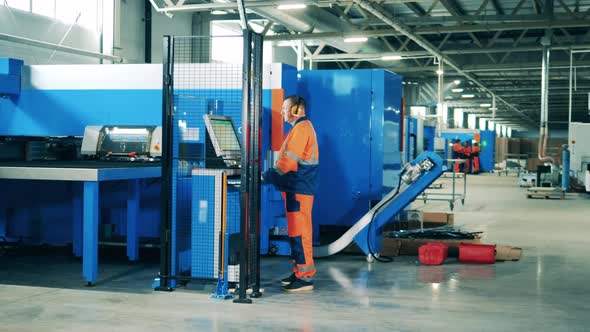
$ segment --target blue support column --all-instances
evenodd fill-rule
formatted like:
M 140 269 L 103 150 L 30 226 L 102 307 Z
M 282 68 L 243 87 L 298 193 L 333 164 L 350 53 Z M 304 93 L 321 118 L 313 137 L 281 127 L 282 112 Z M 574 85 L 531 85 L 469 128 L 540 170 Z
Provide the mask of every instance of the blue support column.
M 99 216 L 99 182 L 84 182 L 83 197 L 83 275 L 89 285 L 97 280 L 98 256 L 98 238 Z
M 77 182 L 71 182 L 72 212 L 72 247 L 73 253 L 75 257 L 82 257 L 83 229 L 83 215 L 82 196 L 81 183 Z
M 0 236 L 5 237 L 6 237 L 6 233 L 7 215 L 7 210 L 4 208 L 0 208 Z
M 130 261 L 136 261 L 138 258 L 139 252 L 138 248 L 139 244 L 137 231 L 137 227 L 140 199 L 140 185 L 139 180 L 130 180 L 128 183 L 127 212 L 127 255 Z

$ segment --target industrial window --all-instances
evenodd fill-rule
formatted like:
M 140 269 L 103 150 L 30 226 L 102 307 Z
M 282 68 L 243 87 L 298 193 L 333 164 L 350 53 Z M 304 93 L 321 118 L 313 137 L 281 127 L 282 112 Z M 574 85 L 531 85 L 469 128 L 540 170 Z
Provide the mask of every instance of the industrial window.
M 7 3 L 9 7 L 24 11 L 30 12 L 31 10 L 31 0 L 6 0 L 6 4 Z M 3 0 L 0 4 L 5 4 Z
M 48 17 L 70 24 L 74 23 L 94 31 L 101 31 L 103 20 L 108 20 L 109 18 L 104 16 L 106 12 L 105 8 L 113 7 L 113 0 L 20 0 L 0 0 L 0 5 L 6 4 L 12 8 Z M 109 19 L 112 23 L 112 18 Z
M 35 14 L 46 16 L 50 17 L 55 18 L 55 1 L 53 0 L 33 0 L 32 3 L 32 12 Z
M 211 23 L 211 36 L 239 36 L 236 38 L 212 38 L 212 46 L 211 57 L 213 62 L 217 62 L 239 64 L 243 61 L 242 51 L 243 47 L 243 43 L 241 37 L 242 34 L 241 29 L 238 23 L 221 23 L 213 21 Z M 272 63 L 272 44 L 269 42 L 264 42 L 263 47 L 263 63 Z M 252 23 L 250 25 L 255 32 L 261 32 L 263 28 L 256 24 Z M 241 50 L 238 52 L 235 50 Z

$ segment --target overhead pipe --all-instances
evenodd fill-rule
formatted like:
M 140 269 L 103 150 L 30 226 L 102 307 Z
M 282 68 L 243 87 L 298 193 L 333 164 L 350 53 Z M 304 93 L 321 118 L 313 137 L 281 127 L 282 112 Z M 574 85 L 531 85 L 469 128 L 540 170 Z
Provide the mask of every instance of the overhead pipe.
M 46 42 L 23 37 L 0 33 L 0 40 L 33 46 L 43 48 L 59 51 L 72 54 L 101 59 L 117 62 L 123 62 L 124 58 L 116 56 L 74 48 Z
M 552 157 L 546 155 L 546 150 L 548 138 L 548 97 L 549 91 L 548 87 L 549 81 L 549 67 L 550 45 L 550 36 L 548 32 L 540 41 L 543 47 L 542 58 L 542 70 L 541 93 L 541 103 L 540 126 L 540 131 L 538 145 L 538 159 L 543 162 L 549 162 L 554 165 L 555 161 Z

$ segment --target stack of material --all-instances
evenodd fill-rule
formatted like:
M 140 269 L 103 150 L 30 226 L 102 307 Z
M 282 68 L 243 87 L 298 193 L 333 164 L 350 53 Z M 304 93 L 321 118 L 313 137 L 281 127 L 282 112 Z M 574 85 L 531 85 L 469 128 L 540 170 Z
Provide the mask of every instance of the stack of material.
M 415 256 L 419 254 L 419 248 L 422 246 L 432 242 L 442 243 L 448 246 L 448 257 L 459 257 L 459 248 L 461 244 L 481 244 L 481 232 L 466 232 L 455 226 L 446 226 L 425 230 L 401 231 L 396 231 L 384 233 L 383 246 L 383 254 L 387 256 Z M 517 261 L 521 258 L 522 252 L 521 248 L 506 246 L 496 246 L 495 257 L 496 261 Z
M 390 248 L 394 250 L 398 248 L 398 252 L 389 252 L 385 255 L 392 256 L 407 255 L 411 256 L 418 255 L 419 247 L 430 242 L 439 242 L 448 245 L 448 253 L 449 257 L 458 257 L 458 248 L 460 243 L 472 243 L 476 244 L 480 243 L 480 232 L 462 232 L 459 227 L 447 226 L 440 227 L 426 230 L 397 231 L 385 233 L 383 241 L 385 248 Z

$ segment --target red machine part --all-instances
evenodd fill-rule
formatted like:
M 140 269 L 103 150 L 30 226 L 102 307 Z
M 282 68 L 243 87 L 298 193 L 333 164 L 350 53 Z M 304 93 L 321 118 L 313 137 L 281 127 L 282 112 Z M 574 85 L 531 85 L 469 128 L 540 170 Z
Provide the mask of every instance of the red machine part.
M 461 243 L 459 246 L 459 261 L 463 263 L 495 264 L 495 245 L 473 244 L 467 244 Z
M 421 264 L 428 265 L 439 265 L 443 264 L 448 255 L 448 245 L 438 242 L 431 242 L 419 247 L 419 260 Z

